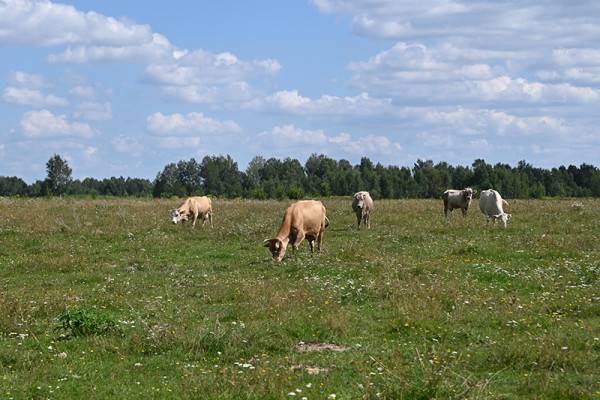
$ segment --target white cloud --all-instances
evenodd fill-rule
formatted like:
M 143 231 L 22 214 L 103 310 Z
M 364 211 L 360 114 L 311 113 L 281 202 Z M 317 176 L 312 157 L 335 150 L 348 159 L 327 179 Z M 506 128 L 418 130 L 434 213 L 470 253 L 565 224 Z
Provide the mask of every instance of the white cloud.
M 83 46 L 69 47 L 61 53 L 57 54 L 52 54 L 48 57 L 48 61 L 53 64 L 64 63 L 71 63 L 78 64 L 104 62 L 126 62 L 139 63 L 157 61 L 161 61 L 165 62 L 176 58 L 178 53 L 177 49 L 172 45 L 166 37 L 156 33 L 152 33 L 150 41 L 122 46 Z
M 323 95 L 317 99 L 313 99 L 300 95 L 297 90 L 283 90 L 275 93 L 261 100 L 255 100 L 246 104 L 246 107 L 258 110 L 268 109 L 303 115 L 333 115 L 356 116 L 368 116 L 385 114 L 392 111 L 391 100 L 387 98 L 382 99 L 370 97 L 368 93 L 364 93 L 354 96 L 347 96 L 343 97 L 328 95 Z
M 156 134 L 165 136 L 186 135 L 215 135 L 233 133 L 239 133 L 241 129 L 238 124 L 231 120 L 221 121 L 205 116 L 201 113 L 193 112 L 184 115 L 178 113 L 167 115 L 157 112 L 147 117 L 146 124 L 148 130 Z
M 258 77 L 271 76 L 281 69 L 279 62 L 273 59 L 242 60 L 230 52 L 213 53 L 202 49 L 182 49 L 171 43 L 167 37 L 152 31 L 151 27 L 123 19 L 117 19 L 94 12 L 83 12 L 71 6 L 44 0 L 1 0 L 0 5 L 0 44 L 43 46 L 69 46 L 47 57 L 50 63 L 140 63 L 145 65 L 146 79 L 157 85 L 167 94 L 192 103 L 214 103 L 248 101 L 252 95 L 250 81 Z M 90 99 L 93 97 L 77 91 L 76 96 Z
M 33 89 L 39 89 L 47 85 L 42 76 L 35 74 L 31 74 L 21 71 L 17 71 L 12 73 L 9 80 L 13 86 L 21 87 Z
M 134 157 L 138 157 L 142 155 L 144 150 L 144 146 L 142 142 L 135 138 L 121 135 L 111 140 L 111 143 L 114 149 L 119 153 L 130 155 Z
M 400 143 L 394 142 L 387 137 L 386 136 L 376 135 L 359 136 L 358 138 L 353 138 L 348 134 L 343 133 L 330 139 L 330 142 L 341 147 L 345 152 L 361 155 L 367 154 L 372 155 L 392 155 L 401 151 L 402 147 Z
M 90 158 L 94 157 L 97 153 L 99 148 L 91 146 L 88 146 L 84 148 L 83 153 L 86 158 Z
M 328 138 L 322 130 L 308 130 L 295 127 L 294 125 L 289 124 L 287 125 L 273 127 L 270 131 L 261 132 L 258 136 L 260 137 L 267 138 L 274 147 L 287 147 L 293 145 L 303 144 L 310 145 L 320 145 L 328 142 Z
M 258 76 L 267 76 L 277 73 L 282 66 L 275 60 L 270 59 L 245 61 L 228 52 L 215 54 L 201 50 L 181 54 L 178 59 L 163 63 L 153 63 L 147 66 L 146 71 L 149 80 L 163 88 L 163 92 L 192 103 L 214 103 L 222 101 L 242 101 L 250 99 L 252 95 L 252 90 L 248 81 Z
M 499 64 L 472 63 L 456 57 L 455 48 L 443 47 L 431 49 L 422 44 L 397 43 L 392 48 L 381 52 L 364 62 L 356 62 L 349 64 L 349 68 L 354 74 L 352 81 L 360 89 L 373 91 L 382 96 L 392 96 L 408 100 L 439 104 L 463 102 L 496 102 L 500 104 L 519 103 L 535 104 L 576 103 L 590 103 L 600 101 L 600 92 L 595 88 L 564 83 L 548 83 L 532 81 L 522 78 L 514 78 L 507 74 L 509 69 Z M 493 57 L 497 54 L 480 54 Z
M 65 115 L 56 115 L 46 109 L 38 111 L 30 111 L 24 114 L 20 122 L 21 129 L 25 136 L 29 138 L 38 138 L 68 136 L 74 136 L 88 138 L 94 135 L 95 131 L 87 124 L 74 121 L 69 121 Z
M 270 130 L 261 132 L 258 136 L 271 147 L 280 148 L 303 146 L 312 146 L 320 151 L 327 149 L 336 150 L 356 155 L 366 154 L 377 155 L 390 155 L 401 150 L 402 146 L 399 143 L 391 141 L 387 136 L 371 135 L 353 137 L 349 134 L 344 132 L 334 136 L 329 136 L 322 129 L 312 130 L 299 128 L 289 123 L 288 125 L 276 126 Z
M 47 95 L 43 94 L 41 91 L 34 89 L 14 87 L 13 86 L 5 88 L 3 96 L 3 100 L 8 103 L 33 107 L 38 108 L 65 107 L 69 105 L 69 102 L 65 99 L 51 94 Z
M 52 46 L 68 44 L 89 44 L 119 46 L 120 45 L 145 43 L 151 41 L 151 29 L 146 25 L 139 25 L 125 19 L 120 20 L 93 12 L 82 12 L 72 6 L 53 2 L 46 0 L 1 0 L 0 5 L 0 44 L 13 45 Z
M 110 102 L 99 103 L 101 102 L 86 101 L 78 104 L 74 113 L 75 117 L 92 121 L 98 121 L 107 120 L 112 118 L 112 108 Z
M 91 86 L 83 85 L 79 85 L 70 89 L 69 93 L 75 96 L 86 99 L 92 99 L 96 96 L 96 92 L 94 88 Z
M 312 0 L 321 12 L 352 16 L 354 32 L 367 37 L 402 40 L 419 40 L 425 38 L 445 38 L 462 43 L 468 47 L 474 43 L 475 47 L 518 48 L 546 46 L 552 47 L 557 46 L 565 47 L 577 45 L 581 47 L 595 42 L 600 32 L 599 19 L 596 4 L 590 1 L 578 3 L 577 7 L 567 7 L 561 2 L 548 2 L 543 0 L 490 2 L 479 0 L 423 0 L 418 2 L 391 0 Z

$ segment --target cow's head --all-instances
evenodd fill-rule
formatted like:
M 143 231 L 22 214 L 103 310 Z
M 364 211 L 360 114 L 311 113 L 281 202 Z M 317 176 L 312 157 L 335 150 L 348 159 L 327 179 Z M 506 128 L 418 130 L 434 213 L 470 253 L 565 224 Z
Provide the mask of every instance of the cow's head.
M 365 208 L 364 207 L 365 197 L 364 193 L 357 193 L 355 196 L 355 207 L 361 209 Z
M 173 209 L 171 212 L 171 219 L 174 224 L 176 224 L 181 221 L 186 221 L 187 219 L 187 215 L 184 214 L 179 211 L 179 209 Z
M 463 196 L 463 198 L 468 201 L 470 202 L 472 199 L 474 194 L 474 190 L 471 188 L 466 188 L 462 190 Z
M 500 213 L 502 214 L 494 215 L 493 218 L 494 218 L 501 221 L 503 223 L 504 229 L 505 227 L 506 229 L 508 220 L 512 217 L 512 215 L 507 213 Z
M 263 243 L 264 247 L 269 248 L 273 258 L 278 262 L 282 260 L 286 252 L 286 244 L 279 239 L 275 238 L 273 239 L 266 239 Z

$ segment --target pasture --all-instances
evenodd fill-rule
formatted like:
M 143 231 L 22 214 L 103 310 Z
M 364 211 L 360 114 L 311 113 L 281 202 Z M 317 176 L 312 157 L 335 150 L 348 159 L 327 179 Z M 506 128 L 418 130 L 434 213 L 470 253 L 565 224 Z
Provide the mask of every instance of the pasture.
M 526 399 L 600 398 L 600 200 L 510 200 L 513 217 L 504 231 L 499 225 L 487 227 L 475 200 L 465 220 L 457 209 L 447 223 L 440 200 L 376 201 L 371 230 L 356 231 L 349 199 L 324 199 L 331 223 L 325 234 L 323 255 L 310 256 L 306 242 L 294 257 L 290 251 L 282 263 L 273 263 L 262 241 L 277 232 L 287 202 L 214 199 L 214 229 L 170 224 L 169 209 L 179 205 L 180 200 L 70 199 L 0 199 L 0 399 L 45 398 L 55 399 L 94 398 L 345 399 Z M 336 344 L 340 350 L 307 351 L 306 344 Z

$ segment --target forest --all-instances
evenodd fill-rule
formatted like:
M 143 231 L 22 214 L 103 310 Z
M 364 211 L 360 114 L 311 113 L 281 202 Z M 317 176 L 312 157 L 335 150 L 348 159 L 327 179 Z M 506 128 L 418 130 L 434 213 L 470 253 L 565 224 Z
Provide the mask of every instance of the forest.
M 336 160 L 322 154 L 313 154 L 303 163 L 293 158 L 278 159 L 255 156 L 244 170 L 240 170 L 236 161 L 228 155 L 207 155 L 199 162 L 193 158 L 166 165 L 156 176 L 153 181 L 143 178 L 122 177 L 73 179 L 71 169 L 66 160 L 59 155 L 52 156 L 46 164 L 47 178 L 28 184 L 20 177 L 0 176 L 0 196 L 42 197 L 71 195 L 133 197 L 183 197 L 191 195 L 211 195 L 224 198 L 295 199 L 311 197 L 346 196 L 360 190 L 367 190 L 376 198 L 439 198 L 445 189 L 471 187 L 479 190 L 493 188 L 507 198 L 582 197 L 600 197 L 600 171 L 597 167 L 587 164 L 563 166 L 547 169 L 535 167 L 523 160 L 515 166 L 499 163 L 492 165 L 481 159 L 477 159 L 469 166 L 454 166 L 444 162 L 435 163 L 430 160 L 417 160 L 412 167 L 385 165 L 373 162 L 364 156 L 356 166 L 344 159 Z

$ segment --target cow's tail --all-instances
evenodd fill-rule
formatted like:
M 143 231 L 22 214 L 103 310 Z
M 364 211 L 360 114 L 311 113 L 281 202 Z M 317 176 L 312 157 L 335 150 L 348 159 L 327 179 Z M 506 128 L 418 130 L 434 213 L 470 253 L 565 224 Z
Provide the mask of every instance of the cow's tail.
M 330 222 L 327 216 L 325 216 L 325 225 L 324 225 L 326 229 L 329 225 L 330 223 Z

